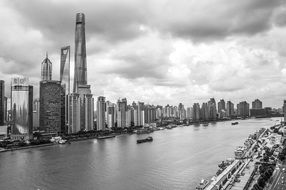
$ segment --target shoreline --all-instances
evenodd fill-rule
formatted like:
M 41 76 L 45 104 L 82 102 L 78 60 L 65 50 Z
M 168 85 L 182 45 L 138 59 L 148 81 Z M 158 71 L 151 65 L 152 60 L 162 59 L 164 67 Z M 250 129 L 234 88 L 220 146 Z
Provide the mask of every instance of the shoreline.
M 48 146 L 61 145 L 57 143 L 46 143 L 48 144 L 32 145 L 20 147 L 17 147 L 9 149 L 4 149 L 3 147 L 0 151 L 0 153 L 2 153 L 12 151 L 28 149 L 44 147 Z M 104 138 L 101 139 L 96 136 L 93 136 L 89 137 L 80 137 L 72 139 L 67 140 L 71 142 L 76 142 L 88 140 L 95 139 L 100 140 L 104 140 Z M 128 134 L 129 133 L 115 133 L 111 135 L 113 136 L 115 137 Z M 230 121 L 235 119 L 230 119 L 232 120 L 224 120 L 210 121 L 209 123 L 219 122 Z M 189 126 L 194 125 L 192 126 L 203 124 L 203 122 L 199 122 L 195 123 L 192 123 L 186 126 Z M 253 119 L 262 119 L 260 118 L 252 118 Z M 247 118 L 247 119 L 251 119 L 251 118 Z M 106 136 L 110 136 L 110 135 L 106 135 Z M 266 119 L 268 118 L 263 118 Z M 103 135 L 102 137 L 104 137 Z

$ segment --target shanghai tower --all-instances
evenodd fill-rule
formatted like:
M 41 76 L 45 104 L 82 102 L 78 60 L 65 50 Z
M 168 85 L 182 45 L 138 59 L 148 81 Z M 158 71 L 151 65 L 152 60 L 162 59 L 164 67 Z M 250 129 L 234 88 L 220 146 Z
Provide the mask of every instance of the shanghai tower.
M 85 29 L 85 15 L 82 13 L 77 13 L 76 16 L 75 38 L 75 63 L 74 82 L 74 92 L 78 92 L 78 86 L 81 85 L 87 85 L 87 71 L 86 52 L 86 48 Z
M 94 117 L 93 119 L 94 111 L 94 101 L 93 96 L 91 92 L 90 86 L 87 82 L 87 65 L 86 50 L 85 27 L 85 15 L 82 13 L 76 13 L 75 40 L 75 57 L 74 84 L 74 88 L 73 93 L 70 94 L 68 98 L 69 109 L 68 110 L 68 128 L 69 133 L 74 133 L 83 130 L 88 131 L 93 129 Z

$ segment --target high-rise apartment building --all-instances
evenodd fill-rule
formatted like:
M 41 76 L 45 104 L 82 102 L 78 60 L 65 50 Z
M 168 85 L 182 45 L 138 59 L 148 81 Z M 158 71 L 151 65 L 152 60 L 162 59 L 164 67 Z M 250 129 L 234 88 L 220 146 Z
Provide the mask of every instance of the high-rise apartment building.
M 200 120 L 200 107 L 199 103 L 194 103 L 193 106 L 193 115 L 192 113 L 193 117 L 192 119 L 194 123 L 195 122 L 196 122 Z
M 30 139 L 32 138 L 33 130 L 33 87 L 29 85 L 28 78 L 22 77 L 14 77 L 13 79 L 12 77 L 11 88 L 11 93 L 12 117 L 11 138 L 14 139 Z
M 117 103 L 117 126 L 118 128 L 122 128 L 126 127 L 126 120 L 127 104 L 127 99 L 125 98 L 121 99 L 119 99 Z
M 237 116 L 244 118 L 249 117 L 249 104 L 245 101 L 243 101 L 238 104 L 237 105 Z
M 226 110 L 226 116 L 230 118 L 234 116 L 235 114 L 234 108 L 234 104 L 230 101 L 227 101 Z
M 252 104 L 252 109 L 262 109 L 262 101 L 261 101 L 258 99 L 257 99 L 253 101 Z
M 105 118 L 106 106 L 105 97 L 101 96 L 99 96 L 97 102 L 97 130 L 105 130 Z
M 5 82 L 2 80 L 0 80 L 0 126 L 3 126 L 5 123 L 5 114 L 6 116 L 5 111 Z

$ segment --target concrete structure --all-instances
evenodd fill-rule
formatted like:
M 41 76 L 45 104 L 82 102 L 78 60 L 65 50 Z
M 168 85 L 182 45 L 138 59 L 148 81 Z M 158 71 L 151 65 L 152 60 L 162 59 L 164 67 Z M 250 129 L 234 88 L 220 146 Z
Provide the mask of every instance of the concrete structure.
M 119 99 L 117 103 L 117 126 L 118 128 L 122 128 L 126 127 L 126 120 L 127 104 L 127 99 L 125 98 L 121 99 Z
M 193 117 L 192 119 L 194 123 L 195 122 L 196 122 L 200 120 L 200 107 L 199 103 L 194 103 L 193 106 L 193 115 L 192 113 Z
M 68 125 L 67 123 L 68 129 L 68 133 L 75 133 L 81 130 L 80 125 L 80 105 L 79 94 L 76 93 L 72 93 L 67 96 L 68 100 Z
M 215 120 L 217 119 L 217 115 L 216 102 L 214 98 L 210 98 L 210 100 L 208 102 L 209 115 L 209 119 L 211 120 Z
M 65 102 L 65 93 L 63 88 L 61 85 L 60 81 L 41 81 L 40 84 L 40 127 L 39 125 L 40 130 L 43 130 L 48 133 L 55 133 L 60 134 L 65 132 L 64 127 L 65 129 L 65 114 L 64 110 Z
M 237 116 L 244 118 L 249 117 L 249 104 L 245 101 L 243 101 L 238 104 L 237 105 Z
M 105 130 L 105 116 L 106 108 L 105 97 L 101 96 L 99 96 L 97 102 L 97 130 Z
M 70 109 L 75 111 L 75 113 L 69 115 L 77 118 L 75 119 L 69 119 L 69 121 L 75 121 L 79 118 L 80 125 L 80 129 L 87 131 L 93 129 L 94 115 L 94 100 L 91 93 L 90 86 L 91 85 L 87 85 L 87 72 L 86 51 L 85 28 L 85 17 L 83 13 L 77 13 L 76 17 L 75 38 L 75 60 L 74 79 L 73 100 L 69 103 L 73 102 L 73 105 L 77 107 Z M 79 106 L 75 104 L 79 104 L 80 110 L 81 111 L 77 111 L 78 107 Z M 77 98 L 80 103 L 75 103 Z
M 107 117 L 106 116 L 107 123 L 107 127 L 110 129 L 114 127 L 115 127 L 115 120 L 116 122 L 115 112 L 116 108 L 115 110 L 115 105 L 113 104 L 107 104 L 107 111 L 106 109 Z
M 234 104 L 230 101 L 227 101 L 226 110 L 226 116 L 230 118 L 234 116 L 235 114 L 234 108 Z
M 3 126 L 5 123 L 5 114 L 6 116 L 5 111 L 5 82 L 2 80 L 0 80 L 0 126 Z
M 49 60 L 48 55 L 47 53 L 46 56 L 46 57 L 41 64 L 41 79 L 42 81 L 47 80 L 52 80 L 52 62 Z
M 66 95 L 70 93 L 70 46 L 66 46 L 61 48 L 61 52 L 60 69 L 60 81 L 64 89 Z
M 201 107 L 200 114 L 201 119 L 205 121 L 208 121 L 209 119 L 210 114 L 209 110 L 208 103 L 203 103 Z
M 222 117 L 226 114 L 224 114 L 226 111 L 226 105 L 224 99 L 221 99 L 218 103 L 218 113 L 220 118 L 224 118 Z
M 252 104 L 252 109 L 262 109 L 262 101 L 261 101 L 258 99 L 257 99 L 253 101 Z
M 11 87 L 11 97 L 12 113 L 12 117 L 11 138 L 14 139 L 30 139 L 32 138 L 33 126 L 33 87 L 29 85 L 28 78 L 22 77 L 14 77 L 16 78 L 12 78 Z
M 39 128 L 40 114 L 40 103 L 39 99 L 35 99 L 33 102 L 33 130 L 35 130 Z

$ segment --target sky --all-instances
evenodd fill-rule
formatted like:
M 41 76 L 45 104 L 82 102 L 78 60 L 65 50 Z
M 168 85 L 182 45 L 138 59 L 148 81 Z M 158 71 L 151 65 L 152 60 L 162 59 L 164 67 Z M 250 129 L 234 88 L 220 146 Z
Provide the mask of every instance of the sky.
M 75 15 L 81 11 L 86 17 L 87 67 L 88 82 L 91 86 L 94 97 L 103 96 L 114 102 L 118 99 L 126 97 L 130 104 L 133 100 L 156 105 L 164 105 L 168 104 L 177 105 L 181 102 L 186 106 L 190 106 L 196 102 L 203 103 L 213 96 L 217 101 L 222 98 L 237 103 L 244 100 L 250 102 L 257 98 L 263 101 L 263 106 L 281 107 L 286 96 L 286 0 L 242 0 L 236 1 L 220 0 L 81 0 L 0 0 L 0 21 L 1 25 L 0 34 L 0 79 L 5 80 L 7 89 L 13 75 L 20 75 L 29 76 L 31 84 L 35 86 L 33 96 L 38 97 L 38 86 L 40 79 L 41 63 L 45 57 L 47 51 L 53 66 L 53 80 L 59 80 L 60 48 L 69 45 L 71 46 L 71 71 L 73 76 Z

